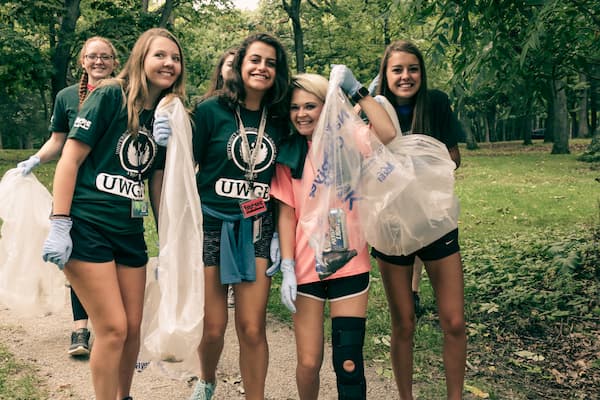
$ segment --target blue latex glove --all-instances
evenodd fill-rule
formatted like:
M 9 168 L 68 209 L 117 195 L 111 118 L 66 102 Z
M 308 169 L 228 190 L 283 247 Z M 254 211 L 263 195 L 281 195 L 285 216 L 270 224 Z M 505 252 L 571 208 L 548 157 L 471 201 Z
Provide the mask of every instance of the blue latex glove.
M 266 276 L 271 277 L 279 271 L 280 267 L 281 258 L 279 244 L 279 237 L 277 232 L 274 232 L 273 235 L 270 246 L 270 256 L 272 264 L 266 271 Z
M 42 257 L 44 261 L 55 263 L 61 271 L 69 259 L 72 249 L 72 240 L 70 236 L 70 231 L 72 226 L 72 222 L 70 218 L 55 218 L 51 220 L 50 231 L 43 245 Z
M 153 137 L 156 143 L 161 146 L 167 146 L 168 140 L 172 133 L 171 128 L 169 124 L 169 120 L 167 115 L 156 115 L 153 125 Z
M 33 169 L 39 165 L 41 161 L 38 155 L 33 155 L 26 160 L 18 163 L 17 167 L 21 172 L 23 176 L 25 176 L 29 174 Z
M 357 80 L 354 76 L 352 72 L 347 66 L 340 64 L 333 64 L 330 76 L 338 78 L 342 89 L 347 95 L 351 97 L 355 95 L 362 86 Z
M 369 94 L 373 97 L 375 96 L 377 88 L 378 88 L 380 80 L 380 76 L 381 75 L 377 74 L 368 87 Z
M 283 259 L 281 262 L 281 270 L 283 275 L 280 292 L 281 292 L 281 301 L 292 313 L 296 313 L 296 308 L 294 303 L 296 299 L 297 291 L 297 284 L 295 272 L 295 261 L 291 259 Z

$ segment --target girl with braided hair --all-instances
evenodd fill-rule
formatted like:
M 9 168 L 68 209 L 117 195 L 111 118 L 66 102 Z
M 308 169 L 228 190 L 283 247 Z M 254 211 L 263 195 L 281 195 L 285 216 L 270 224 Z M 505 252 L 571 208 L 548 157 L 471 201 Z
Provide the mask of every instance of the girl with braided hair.
M 26 160 L 21 162 L 17 165 L 23 175 L 27 175 L 38 165 L 58 158 L 61 153 L 69 131 L 73 125 L 80 106 L 91 91 L 99 84 L 101 80 L 114 75 L 119 65 L 116 48 L 107 38 L 95 36 L 86 40 L 80 51 L 79 58 L 79 63 L 83 71 L 79 82 L 65 88 L 58 92 L 55 100 L 54 109 L 49 128 L 51 136 L 36 153 Z M 71 301 L 74 324 L 74 329 L 71 335 L 71 343 L 68 349 L 68 354 L 74 357 L 90 355 L 89 344 L 90 332 L 88 328 L 88 317 L 87 313 L 73 289 L 71 288 Z

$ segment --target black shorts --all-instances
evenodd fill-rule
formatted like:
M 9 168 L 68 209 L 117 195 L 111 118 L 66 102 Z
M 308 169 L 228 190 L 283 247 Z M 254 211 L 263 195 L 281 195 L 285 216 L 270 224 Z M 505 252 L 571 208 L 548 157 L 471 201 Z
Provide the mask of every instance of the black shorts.
M 145 266 L 148 260 L 147 249 L 143 232 L 134 234 L 117 234 L 106 231 L 96 225 L 77 218 L 72 218 L 73 224 L 70 233 L 73 244 L 73 249 L 70 258 L 93 263 L 101 263 L 114 261 L 118 264 L 131 267 L 141 267 Z
M 254 221 L 257 218 L 261 218 L 261 236 L 259 240 L 254 243 L 255 257 L 270 258 L 270 245 L 274 230 L 273 225 L 273 217 L 271 212 L 269 211 L 253 218 Z M 221 230 L 204 230 L 203 251 L 203 261 L 205 267 L 212 266 L 220 266 L 220 252 Z M 240 224 L 236 224 L 236 236 Z
M 329 300 L 330 302 L 356 296 L 369 290 L 370 273 L 366 272 L 361 274 L 334 279 L 330 279 L 306 284 L 298 285 L 297 290 L 298 295 L 307 296 L 322 301 Z
M 371 254 L 374 258 L 378 258 L 392 264 L 406 266 L 413 265 L 417 255 L 422 261 L 433 261 L 438 260 L 460 251 L 458 239 L 458 228 L 457 228 L 425 247 L 409 255 L 403 255 L 399 256 L 389 255 L 380 252 L 374 248 L 371 249 Z

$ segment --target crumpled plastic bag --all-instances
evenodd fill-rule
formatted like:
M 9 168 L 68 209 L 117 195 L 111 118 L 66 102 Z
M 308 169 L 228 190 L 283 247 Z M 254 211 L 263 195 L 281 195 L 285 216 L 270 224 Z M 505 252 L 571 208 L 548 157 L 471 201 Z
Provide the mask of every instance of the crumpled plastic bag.
M 413 134 L 402 136 L 398 129 L 398 136 L 385 147 L 403 165 L 410 165 L 414 174 L 414 179 L 409 181 L 402 191 L 390 193 L 381 187 L 371 187 L 365 190 L 369 195 L 369 201 L 360 203 L 361 218 L 367 242 L 382 253 L 390 255 L 408 255 L 428 245 L 453 230 L 457 228 L 460 208 L 458 199 L 454 192 L 454 174 L 455 164 L 452 160 L 445 145 L 429 135 Z M 394 109 L 384 97 L 378 95 L 377 100 L 383 105 L 393 121 L 397 119 Z M 387 183 L 392 186 L 396 186 L 396 181 L 392 179 Z M 367 178 L 366 184 L 374 185 Z
M 172 376 L 174 374 L 180 377 L 190 376 L 192 372 L 183 365 L 183 361 L 193 357 L 202 337 L 204 312 L 204 276 L 202 256 L 203 233 L 202 228 L 202 215 L 195 177 L 192 149 L 192 133 L 190 119 L 180 99 L 175 96 L 167 96 L 158 104 L 156 115 L 168 115 L 172 134 L 168 144 L 162 189 L 158 222 L 159 246 L 158 266 L 156 268 L 156 282 L 150 281 L 146 295 L 143 323 L 142 352 L 149 362 L 156 361 Z
M 6 172 L 0 183 L 0 218 L 2 222 L 0 233 L 0 303 L 7 307 L 27 316 L 37 316 L 59 311 L 64 308 L 66 301 L 65 276 L 54 264 L 44 262 L 42 258 L 42 248 L 50 227 L 49 216 L 51 212 L 52 198 L 49 192 L 37 179 L 33 173 L 23 176 L 19 169 L 15 168 Z
M 303 206 L 303 215 L 300 220 L 301 225 L 309 238 L 309 243 L 315 252 L 317 273 L 321 280 L 334 273 L 345 265 L 366 243 L 362 224 L 358 218 L 347 218 L 349 212 L 355 212 L 356 208 L 370 207 L 374 192 L 379 200 L 398 196 L 413 178 L 411 166 L 394 157 L 384 146 L 377 137 L 353 110 L 347 98 L 339 86 L 341 78 L 334 69 L 331 74 L 325 103 L 312 138 L 312 144 L 309 154 L 311 162 L 315 167 L 315 177 L 310 191 Z M 394 181 L 394 187 L 388 183 Z

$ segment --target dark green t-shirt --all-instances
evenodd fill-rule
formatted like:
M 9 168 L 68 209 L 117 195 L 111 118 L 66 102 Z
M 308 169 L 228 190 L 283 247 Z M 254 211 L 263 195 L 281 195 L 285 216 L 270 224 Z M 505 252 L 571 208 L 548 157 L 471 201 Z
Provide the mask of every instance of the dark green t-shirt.
M 73 125 L 77 115 L 79 106 L 79 83 L 65 88 L 59 91 L 56 97 L 53 113 L 50 121 L 49 132 L 57 132 L 68 133 Z
M 240 213 L 239 202 L 251 199 L 250 184 L 245 175 L 249 167 L 248 161 L 243 157 L 241 136 L 234 110 L 216 97 L 211 97 L 197 106 L 194 113 L 194 132 L 193 139 L 194 157 L 199 166 L 197 177 L 197 187 L 203 204 L 219 212 L 231 215 Z M 268 204 L 270 197 L 270 184 L 274 171 L 275 161 L 280 143 L 287 131 L 287 121 L 283 118 L 268 116 L 265 132 L 254 170 L 254 196 L 263 198 Z M 262 111 L 251 111 L 240 107 L 240 112 L 251 149 L 254 149 Z M 205 227 L 216 227 L 217 223 L 206 222 Z
M 127 111 L 123 104 L 123 92 L 118 85 L 99 87 L 91 92 L 82 106 L 68 137 L 78 140 L 90 146 L 91 150 L 79 169 L 71 210 L 71 215 L 102 227 L 107 231 L 122 234 L 127 234 L 143 232 L 143 218 L 131 218 L 131 200 L 142 200 L 145 196 L 143 182 L 157 169 L 164 169 L 165 149 L 154 142 L 151 132 L 154 110 L 144 110 L 140 116 L 140 130 L 136 140 L 127 130 Z

